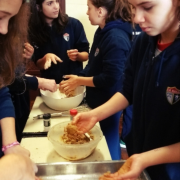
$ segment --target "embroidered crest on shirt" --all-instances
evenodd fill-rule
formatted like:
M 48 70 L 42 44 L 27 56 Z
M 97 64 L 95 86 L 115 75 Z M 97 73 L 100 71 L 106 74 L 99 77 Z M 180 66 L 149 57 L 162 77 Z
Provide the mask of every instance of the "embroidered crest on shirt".
M 70 37 L 68 33 L 65 33 L 63 36 L 66 41 L 69 41 Z
M 97 48 L 94 55 L 96 57 L 99 53 L 99 48 Z
M 168 87 L 166 91 L 166 95 L 168 102 L 172 105 L 179 101 L 180 99 L 180 90 L 175 87 Z

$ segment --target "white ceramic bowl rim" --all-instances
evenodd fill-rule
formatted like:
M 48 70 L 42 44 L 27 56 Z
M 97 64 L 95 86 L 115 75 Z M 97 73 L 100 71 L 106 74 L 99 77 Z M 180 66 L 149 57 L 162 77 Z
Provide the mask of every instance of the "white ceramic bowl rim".
M 47 93 L 43 93 L 46 91 L 40 89 L 40 93 L 44 96 L 49 98 L 58 100 L 63 99 L 69 99 L 69 98 L 73 99 L 79 96 L 80 96 L 86 92 L 86 90 L 85 86 L 81 86 L 84 87 L 83 92 L 74 96 L 70 97 L 60 98 L 50 97 L 47 95 L 45 94 Z M 59 87 L 58 83 L 57 86 Z

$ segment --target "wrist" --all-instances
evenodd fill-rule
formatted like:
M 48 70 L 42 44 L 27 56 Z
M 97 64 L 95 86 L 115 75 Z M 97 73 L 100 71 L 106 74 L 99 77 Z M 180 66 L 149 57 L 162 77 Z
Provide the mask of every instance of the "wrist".
M 84 77 L 80 76 L 78 76 L 77 79 L 77 86 L 85 85 L 84 84 Z
M 21 144 L 17 141 L 15 141 L 11 143 L 6 145 L 2 146 L 2 150 L 3 152 L 12 147 L 17 146 L 15 145 L 19 145 Z
M 148 152 L 145 152 L 140 154 L 134 155 L 138 157 L 136 158 L 139 158 L 140 163 L 141 162 L 140 164 L 142 165 L 142 169 L 144 169 L 152 165 L 151 164 L 150 161 L 152 160 L 150 160 L 152 157 L 148 155 Z
M 41 85 L 43 80 L 42 78 L 36 77 L 38 81 L 38 88 L 41 89 Z

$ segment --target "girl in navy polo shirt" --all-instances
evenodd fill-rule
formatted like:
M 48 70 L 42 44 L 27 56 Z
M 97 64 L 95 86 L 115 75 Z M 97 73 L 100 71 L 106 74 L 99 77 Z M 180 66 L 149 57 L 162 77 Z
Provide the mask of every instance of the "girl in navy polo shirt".
M 74 75 L 67 75 L 66 77 L 70 79 L 61 83 L 61 87 L 67 92 L 70 91 L 80 85 L 86 85 L 86 102 L 91 108 L 95 108 L 101 105 L 111 98 L 115 93 L 119 91 L 122 86 L 123 74 L 124 69 L 126 60 L 131 48 L 132 28 L 129 22 L 131 19 L 130 13 L 130 9 L 127 2 L 123 0 L 118 1 L 114 0 L 88 0 L 88 9 L 87 14 L 92 25 L 98 25 L 99 27 L 96 32 L 94 36 L 94 40 L 89 57 L 89 61 L 87 66 L 83 71 L 79 73 L 79 77 Z M 119 122 L 122 111 L 107 118 L 100 122 L 100 125 L 104 135 L 105 135 L 112 159 L 115 160 L 119 160 L 121 156 L 120 150 L 119 137 Z
M 89 45 L 82 24 L 76 19 L 69 17 L 61 12 L 59 0 L 31 0 L 31 14 L 29 26 L 30 27 L 29 31 L 31 43 L 32 43 L 35 49 L 33 58 L 36 65 L 40 68 L 42 77 L 50 79 L 55 79 L 57 85 L 62 80 L 62 76 L 66 74 L 78 74 L 83 68 L 83 61 L 86 61 L 88 59 Z
M 80 114 L 75 117 L 73 123 L 76 123 L 82 133 L 84 133 L 93 127 L 96 122 L 100 121 L 122 109 L 126 108 L 129 104 L 133 104 L 133 115 L 131 131 L 126 138 L 126 144 L 129 156 L 131 156 L 128 160 L 130 167 L 129 172 L 123 175 L 113 174 L 110 179 L 117 180 L 124 179 L 122 180 L 136 179 L 142 170 L 146 168 L 152 180 L 180 180 L 180 31 L 179 27 L 180 19 L 180 0 L 129 0 L 133 8 L 134 14 L 134 21 L 141 27 L 144 32 L 139 35 L 133 45 L 127 64 L 125 71 L 125 77 L 122 90 L 114 95 L 107 103 L 87 113 Z

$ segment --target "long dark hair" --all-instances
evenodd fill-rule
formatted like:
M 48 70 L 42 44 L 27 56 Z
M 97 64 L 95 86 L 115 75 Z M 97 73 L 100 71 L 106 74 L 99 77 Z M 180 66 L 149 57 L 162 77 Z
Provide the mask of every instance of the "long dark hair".
M 177 13 L 178 20 L 180 21 L 180 6 L 178 6 L 177 9 L 176 13 Z M 180 1 L 180 0 L 178 0 L 177 3 L 179 3 Z
M 118 19 L 122 19 L 123 21 L 132 22 L 132 14 L 130 6 L 128 2 L 126 1 L 128 0 L 90 0 L 93 5 L 98 8 L 101 7 L 105 7 L 108 12 L 107 18 L 106 19 L 106 23 L 110 21 L 112 21 Z
M 22 55 L 23 53 L 23 47 L 25 42 L 27 42 L 27 36 L 29 12 L 29 8 L 28 4 L 23 2 L 22 0 L 23 3 L 17 15 L 11 18 L 9 22 L 8 29 L 8 33 L 4 35 L 0 33 L 0 88 L 1 88 L 10 84 L 11 84 L 15 76 L 15 70 L 18 66 L 20 67 L 24 66 L 25 62 L 25 60 Z
M 31 14 L 29 24 L 29 35 L 31 43 L 35 43 L 37 45 L 41 45 L 46 42 L 50 39 L 50 36 L 46 29 L 47 28 L 47 24 L 45 21 L 44 16 L 42 10 L 42 3 L 45 1 L 43 0 L 30 0 L 30 4 Z M 59 33 L 63 32 L 63 31 L 66 26 L 68 22 L 68 17 L 66 14 L 62 13 L 61 8 L 60 9 L 59 14 L 57 18 L 53 20 L 53 24 L 56 28 L 57 32 Z M 37 9 L 37 5 L 39 6 L 39 10 Z

